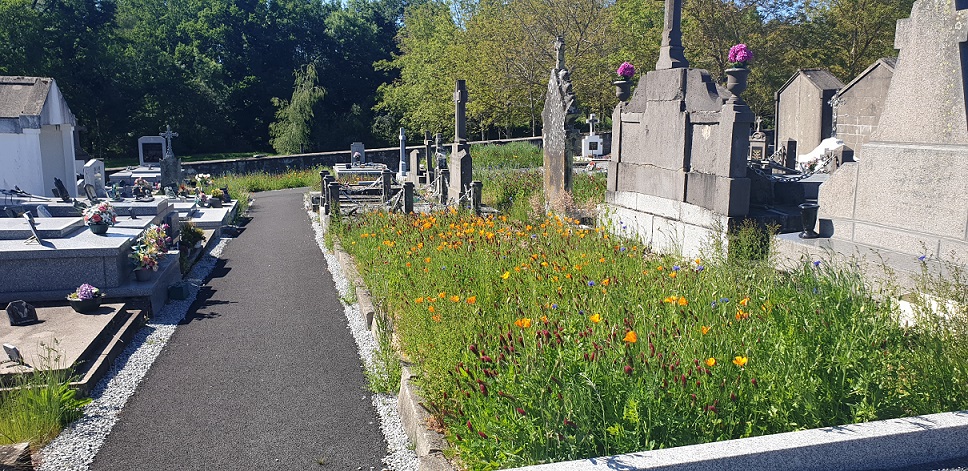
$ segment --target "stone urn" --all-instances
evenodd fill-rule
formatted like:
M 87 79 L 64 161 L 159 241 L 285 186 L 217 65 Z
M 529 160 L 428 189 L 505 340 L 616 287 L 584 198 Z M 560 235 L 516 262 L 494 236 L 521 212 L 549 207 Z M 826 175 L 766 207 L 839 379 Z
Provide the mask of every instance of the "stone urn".
M 618 80 L 613 82 L 615 89 L 616 96 L 619 100 L 623 102 L 627 101 L 630 97 L 631 93 L 631 88 L 632 82 L 628 80 Z
M 726 87 L 735 97 L 739 97 L 747 88 L 748 84 L 748 77 L 750 70 L 746 68 L 729 68 L 731 69 L 724 69 L 727 76 L 727 82 Z
M 105 223 L 97 223 L 93 224 L 89 224 L 89 229 L 90 227 L 91 232 L 97 235 L 105 235 L 107 232 L 110 225 Z

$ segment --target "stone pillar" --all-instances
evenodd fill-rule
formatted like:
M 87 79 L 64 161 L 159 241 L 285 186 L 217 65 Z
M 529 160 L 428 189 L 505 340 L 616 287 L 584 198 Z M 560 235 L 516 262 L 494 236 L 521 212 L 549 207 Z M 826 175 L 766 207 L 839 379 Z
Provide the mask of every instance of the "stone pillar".
M 328 188 L 327 206 L 330 210 L 326 213 L 332 216 L 339 216 L 340 212 L 340 204 L 339 183 L 335 182 L 330 182 Z
M 424 131 L 424 153 L 426 160 L 425 169 L 426 167 L 426 180 L 427 184 L 431 183 L 434 178 L 433 171 L 434 159 L 432 151 L 432 137 L 429 131 Z
M 386 169 L 381 173 L 382 187 L 382 202 L 385 203 L 390 200 L 391 194 L 391 189 L 393 175 L 391 171 Z
M 466 103 L 468 98 L 465 80 L 457 80 L 454 97 L 455 105 L 455 137 L 448 165 L 449 170 L 452 176 L 449 191 L 451 198 L 459 200 L 468 191 L 472 178 L 472 160 L 466 137 Z
M 473 181 L 471 185 L 472 196 L 471 201 L 471 207 L 474 213 L 479 215 L 481 213 L 482 199 L 482 189 L 483 185 L 481 181 Z
M 415 186 L 413 182 L 405 182 L 403 186 L 404 196 L 404 213 L 409 214 L 414 212 L 414 186 Z
M 400 128 L 399 138 L 400 146 L 400 153 L 399 174 L 403 177 L 407 177 L 409 169 L 409 164 L 407 159 L 406 144 L 406 136 L 404 128 Z
M 439 170 L 440 174 L 440 177 L 438 181 L 439 203 L 442 204 L 447 204 L 448 202 L 449 174 L 449 169 L 445 168 Z

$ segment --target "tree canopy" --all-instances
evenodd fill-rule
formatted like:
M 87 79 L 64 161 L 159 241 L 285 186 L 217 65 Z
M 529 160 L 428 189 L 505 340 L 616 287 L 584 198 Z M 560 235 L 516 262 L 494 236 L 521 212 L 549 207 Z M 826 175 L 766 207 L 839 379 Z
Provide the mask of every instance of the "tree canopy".
M 305 0 L 0 0 L 0 74 L 54 77 L 83 127 L 82 146 L 97 158 L 136 156 L 136 136 L 156 134 L 168 123 L 181 132 L 178 153 L 261 151 L 271 148 L 272 131 L 301 122 L 301 147 L 308 151 L 346 148 L 347 143 L 360 140 L 371 146 L 394 142 L 400 125 L 414 136 L 424 131 L 453 133 L 453 81 L 465 78 L 470 93 L 468 135 L 493 138 L 540 134 L 540 116 L 549 74 L 554 65 L 554 37 L 563 36 L 578 103 L 584 112 L 609 117 L 616 101 L 611 86 L 617 66 L 627 60 L 638 68 L 636 80 L 655 66 L 663 25 L 663 1 L 649 0 Z M 724 80 L 728 47 L 743 41 L 756 53 L 746 99 L 756 113 L 769 119 L 773 111 L 773 94 L 798 68 L 825 67 L 846 82 L 880 57 L 892 56 L 895 20 L 908 16 L 914 0 L 683 0 L 683 40 L 691 66 L 707 69 L 716 80 Z M 316 85 L 301 91 L 292 77 L 313 67 Z M 324 99 L 306 91 L 327 90 Z

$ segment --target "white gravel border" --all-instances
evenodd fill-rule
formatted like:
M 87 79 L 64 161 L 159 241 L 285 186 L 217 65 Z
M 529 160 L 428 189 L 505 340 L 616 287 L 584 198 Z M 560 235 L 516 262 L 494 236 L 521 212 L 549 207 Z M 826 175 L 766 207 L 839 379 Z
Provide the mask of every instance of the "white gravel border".
M 372 367 L 375 352 L 381 347 L 371 334 L 360 311 L 358 303 L 346 304 L 344 300 L 351 297 L 350 282 L 345 276 L 335 253 L 327 250 L 324 238 L 325 232 L 320 223 L 318 214 L 308 211 L 316 236 L 316 240 L 326 260 L 328 269 L 333 277 L 349 327 L 356 342 L 361 359 L 367 369 Z M 381 426 L 388 446 L 388 455 L 382 460 L 389 470 L 400 471 L 417 471 L 419 461 L 405 432 L 397 406 L 397 397 L 387 394 L 372 394 L 372 402 L 380 417 Z
M 115 424 L 122 409 L 136 389 L 168 341 L 194 301 L 200 288 L 216 264 L 220 255 L 231 239 L 222 237 L 195 265 L 191 271 L 183 280 L 189 288 L 189 296 L 184 300 L 172 300 L 132 337 L 124 351 L 115 359 L 105 377 L 100 380 L 91 393 L 92 402 L 85 408 L 83 417 L 66 427 L 58 437 L 40 451 L 41 461 L 38 471 L 86 471 Z

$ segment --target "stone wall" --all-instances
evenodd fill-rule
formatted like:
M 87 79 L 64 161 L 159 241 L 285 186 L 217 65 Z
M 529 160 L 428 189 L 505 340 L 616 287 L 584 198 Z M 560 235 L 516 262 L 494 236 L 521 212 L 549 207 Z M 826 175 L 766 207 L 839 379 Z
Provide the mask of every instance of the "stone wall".
M 859 155 L 864 144 L 868 141 L 875 130 L 883 109 L 884 101 L 894 73 L 894 59 L 880 59 L 863 72 L 837 94 L 836 98 L 839 102 L 836 109 L 837 119 L 837 135 L 855 155 Z

